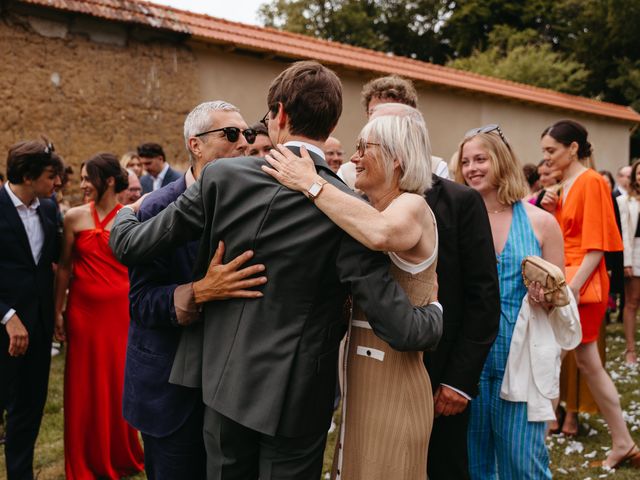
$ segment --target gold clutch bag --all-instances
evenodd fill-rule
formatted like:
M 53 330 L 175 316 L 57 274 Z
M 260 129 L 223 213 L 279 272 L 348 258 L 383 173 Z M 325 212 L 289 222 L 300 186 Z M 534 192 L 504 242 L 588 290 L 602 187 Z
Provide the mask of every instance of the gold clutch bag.
M 542 285 L 545 301 L 559 307 L 565 306 L 569 304 L 569 298 L 565 278 L 562 270 L 555 265 L 545 260 L 538 256 L 526 256 L 521 263 L 522 274 L 524 285 L 528 288 L 530 284 L 537 281 Z

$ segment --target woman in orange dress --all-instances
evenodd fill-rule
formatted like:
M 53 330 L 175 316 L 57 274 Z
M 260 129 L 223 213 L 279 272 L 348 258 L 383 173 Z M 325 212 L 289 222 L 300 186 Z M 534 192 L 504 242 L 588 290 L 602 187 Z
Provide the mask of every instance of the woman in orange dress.
M 116 157 L 110 154 L 99 154 L 85 163 L 81 170 L 81 187 L 90 203 L 69 210 L 64 219 L 64 241 L 56 279 L 56 337 L 69 341 L 65 369 L 64 402 L 64 438 L 66 478 L 70 480 L 116 479 L 133 474 L 143 469 L 143 453 L 136 431 L 125 422 L 122 415 L 122 398 L 125 357 L 129 317 L 129 285 L 127 268 L 117 262 L 108 245 L 110 227 L 117 212 L 121 207 L 116 200 L 116 194 L 127 187 L 127 173 L 121 167 Z M 62 312 L 68 285 L 69 293 L 64 321 Z
M 611 432 L 612 448 L 602 466 L 615 468 L 626 462 L 640 468 L 640 449 L 635 445 L 623 418 L 618 392 L 600 360 L 596 342 L 608 301 L 609 282 L 604 259 L 604 251 L 621 251 L 622 241 L 616 225 L 610 192 L 604 180 L 596 171 L 585 167 L 582 163 L 591 157 L 592 152 L 585 128 L 575 121 L 563 120 L 547 128 L 542 134 L 541 143 L 545 161 L 552 168 L 562 170 L 563 188 L 555 214 L 564 236 L 566 274 L 569 285 L 578 301 L 583 335 L 582 344 L 575 349 L 576 361 Z

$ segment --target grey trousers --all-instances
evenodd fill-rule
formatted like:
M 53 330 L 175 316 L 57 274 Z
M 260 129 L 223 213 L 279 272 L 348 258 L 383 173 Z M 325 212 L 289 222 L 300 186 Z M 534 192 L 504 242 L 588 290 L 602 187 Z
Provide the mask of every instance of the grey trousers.
M 204 438 L 207 455 L 207 480 L 318 480 L 322 474 L 323 457 L 327 433 L 293 438 L 266 435 L 241 425 L 210 408 L 205 407 L 204 424 Z

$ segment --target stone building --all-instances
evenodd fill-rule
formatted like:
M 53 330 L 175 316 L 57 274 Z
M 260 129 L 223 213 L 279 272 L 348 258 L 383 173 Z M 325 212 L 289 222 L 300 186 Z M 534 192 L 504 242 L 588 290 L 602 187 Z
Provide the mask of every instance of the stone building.
M 266 111 L 266 91 L 271 80 L 292 61 L 313 58 L 336 70 L 344 84 L 344 114 L 334 134 L 343 141 L 348 155 L 366 118 L 359 96 L 362 85 L 373 77 L 394 73 L 413 79 L 420 95 L 420 107 L 427 119 L 434 154 L 449 159 L 466 130 L 489 123 L 500 123 L 523 162 L 535 162 L 540 158 L 539 137 L 544 127 L 561 118 L 573 118 L 585 124 L 590 131 L 598 168 L 614 169 L 629 160 L 629 133 L 640 121 L 640 115 L 629 108 L 496 79 L 363 49 L 274 30 L 236 23 L 135 0 L 0 0 L 0 149 L 4 152 L 14 141 L 46 134 L 67 162 L 76 166 L 96 152 L 110 151 L 120 155 L 145 140 L 164 144 L 170 164 L 184 168 L 187 159 L 181 130 L 185 115 L 199 102 L 222 98 L 237 105 L 249 124 L 261 118 Z M 4 170 L 5 154 L 0 154 L 0 170 Z

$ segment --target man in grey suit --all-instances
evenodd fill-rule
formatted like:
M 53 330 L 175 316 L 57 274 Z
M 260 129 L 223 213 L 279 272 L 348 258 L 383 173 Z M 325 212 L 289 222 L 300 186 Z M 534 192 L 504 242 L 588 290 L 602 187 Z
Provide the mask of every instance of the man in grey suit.
M 311 154 L 322 181 L 309 186 L 307 197 L 285 188 L 261 170 L 266 160 L 253 157 L 220 160 L 205 167 L 198 182 L 155 218 L 141 224 L 128 206 L 119 213 L 111 232 L 111 247 L 124 264 L 147 262 L 167 249 L 188 240 L 202 237 L 195 278 L 203 277 L 219 241 L 224 239 L 229 259 L 250 248 L 255 252 L 255 261 L 266 265 L 269 282 L 263 288 L 263 298 L 205 303 L 201 335 L 183 336 L 171 378 L 185 385 L 201 382 L 205 407 L 204 439 L 207 452 L 207 476 L 211 479 L 274 479 L 317 480 L 321 473 L 326 433 L 332 417 L 339 343 L 347 328 L 342 310 L 349 291 L 363 310 L 377 335 L 398 350 L 427 350 L 436 347 L 442 331 L 442 310 L 437 302 L 421 307 L 413 307 L 400 287 L 389 277 L 389 260 L 384 254 L 371 252 L 343 232 L 312 204 L 325 183 L 350 191 L 327 166 L 321 147 L 339 119 L 342 108 L 342 88 L 336 74 L 316 62 L 296 62 L 272 81 L 268 95 L 268 112 L 265 118 L 272 143 L 283 143 L 297 153 L 303 144 Z

